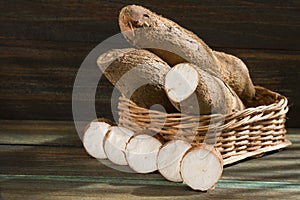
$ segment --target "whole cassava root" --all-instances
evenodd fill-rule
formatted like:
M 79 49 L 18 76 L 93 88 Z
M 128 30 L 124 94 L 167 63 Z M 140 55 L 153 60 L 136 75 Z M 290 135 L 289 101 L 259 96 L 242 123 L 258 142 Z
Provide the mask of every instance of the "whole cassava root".
M 194 65 L 190 63 L 182 63 L 176 65 L 166 74 L 164 86 L 167 94 L 170 100 L 176 108 L 180 110 L 185 113 L 192 114 L 208 114 L 215 113 L 226 114 L 230 113 L 234 111 L 242 110 L 245 108 L 242 102 L 232 89 L 226 85 L 223 81 L 207 72 L 198 68 Z
M 169 65 L 157 56 L 146 50 L 129 48 L 127 49 L 113 49 L 101 55 L 97 60 L 97 64 L 109 81 L 126 97 L 140 106 L 148 109 L 155 104 L 161 104 L 167 112 L 176 112 L 176 110 L 169 101 L 164 91 L 163 82 L 165 74 L 171 69 Z
M 243 101 L 246 101 L 253 98 L 255 94 L 255 90 L 246 65 L 238 60 L 227 54 L 220 54 L 211 50 L 197 35 L 183 28 L 174 22 L 170 20 L 158 15 L 151 11 L 141 6 L 133 5 L 129 5 L 122 9 L 119 16 L 119 25 L 122 32 L 126 39 L 132 44 L 142 48 L 146 48 L 155 53 L 167 62 L 172 65 L 187 61 L 194 64 L 201 69 L 206 71 L 218 77 L 231 87 Z

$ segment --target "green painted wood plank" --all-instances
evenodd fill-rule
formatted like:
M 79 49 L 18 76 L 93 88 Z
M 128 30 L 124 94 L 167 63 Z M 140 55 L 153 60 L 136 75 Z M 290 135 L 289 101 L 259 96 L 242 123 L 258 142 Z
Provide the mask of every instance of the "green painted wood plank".
M 121 199 L 206 199 L 259 199 L 299 199 L 299 191 L 291 190 L 279 190 L 267 188 L 250 189 L 248 188 L 235 188 L 230 185 L 232 188 L 222 188 L 218 187 L 214 190 L 203 192 L 194 191 L 183 185 L 179 186 L 167 185 L 155 185 L 112 183 L 89 182 L 81 181 L 67 181 L 47 180 L 25 179 L 9 179 L 1 182 L 2 189 L 0 194 L 4 200 L 23 199 L 64 199 L 73 199 Z M 229 184 L 236 184 L 231 182 Z
M 159 178 L 149 178 L 145 177 L 144 179 L 131 177 L 130 178 L 118 177 L 102 177 L 80 176 L 59 176 L 51 175 L 53 176 L 47 175 L 0 175 L 0 180 L 4 181 L 12 179 L 15 180 L 24 179 L 28 180 L 49 181 L 55 181 L 78 182 L 85 182 L 100 183 L 123 184 L 128 185 L 126 184 L 135 185 L 152 185 L 169 186 L 188 187 L 183 183 L 176 183 L 168 181 L 161 177 Z M 248 181 L 224 179 L 221 179 L 218 183 L 216 187 L 220 188 L 231 189 L 235 188 L 246 189 L 266 189 L 281 190 L 300 191 L 300 183 L 296 183 L 284 181 L 280 182 L 262 181 Z

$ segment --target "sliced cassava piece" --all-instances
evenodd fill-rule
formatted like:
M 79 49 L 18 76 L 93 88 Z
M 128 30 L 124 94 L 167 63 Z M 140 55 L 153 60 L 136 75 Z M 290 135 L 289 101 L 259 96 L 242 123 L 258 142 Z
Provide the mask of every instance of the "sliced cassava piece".
M 99 159 L 103 159 L 107 158 L 103 148 L 103 140 L 109 129 L 113 123 L 110 120 L 102 118 L 101 118 L 93 120 L 90 124 L 89 122 L 88 126 L 85 128 L 85 132 L 83 136 L 83 145 L 88 154 L 95 158 Z
M 141 6 L 133 5 L 125 6 L 120 12 L 119 19 L 119 25 L 122 32 L 126 39 L 132 44 L 139 47 L 147 49 L 155 53 L 162 58 L 168 63 L 172 65 L 187 61 L 194 64 L 201 69 L 206 71 L 220 78 L 228 84 L 239 96 L 243 100 L 252 99 L 255 94 L 255 90 L 247 68 L 243 63 L 237 62 L 233 59 L 230 58 L 225 60 L 216 53 L 217 55 L 195 34 L 183 28 L 174 22 L 155 13 Z
M 164 84 L 166 92 L 170 100 L 177 109 L 181 110 L 182 113 L 195 114 L 215 114 L 213 113 L 227 114 L 239 110 L 243 110 L 244 106 L 242 102 L 232 89 L 223 82 L 223 81 L 207 72 L 198 68 L 194 65 L 190 63 L 181 63 L 173 67 L 166 75 Z
M 140 106 L 148 109 L 155 104 L 160 104 L 168 112 L 176 112 L 176 109 L 173 107 L 165 93 L 163 86 L 164 75 L 171 69 L 169 65 L 157 56 L 149 51 L 140 49 L 140 50 L 129 48 L 127 49 L 113 49 L 101 55 L 97 60 L 98 65 L 108 80 L 126 97 Z
M 134 132 L 124 127 L 112 126 L 109 131 L 105 136 L 103 144 L 105 153 L 108 159 L 113 163 L 119 165 L 127 165 L 127 162 L 125 158 L 125 153 L 124 155 L 126 144 L 130 138 L 134 135 Z
M 199 146 L 194 147 L 187 151 L 183 158 L 181 162 L 181 169 L 180 173 L 183 180 L 188 186 L 195 190 L 205 191 L 210 189 L 214 189 L 215 185 L 221 177 L 223 169 L 223 160 L 221 155 L 213 146 L 204 144 Z
M 131 168 L 135 171 L 139 173 L 148 173 L 156 171 L 157 169 L 156 161 L 158 152 L 162 144 L 162 140 L 159 138 L 151 136 L 151 133 L 147 132 L 146 132 L 138 134 L 132 137 L 131 137 L 126 146 L 125 155 L 126 153 L 126 159 L 129 166 Z
M 187 150 L 191 148 L 191 144 L 185 141 L 181 140 L 173 140 L 164 144 L 161 148 L 158 153 L 157 160 L 157 164 L 158 170 L 167 180 L 175 182 L 182 182 L 182 179 L 180 173 L 180 163 L 184 154 L 185 154 Z

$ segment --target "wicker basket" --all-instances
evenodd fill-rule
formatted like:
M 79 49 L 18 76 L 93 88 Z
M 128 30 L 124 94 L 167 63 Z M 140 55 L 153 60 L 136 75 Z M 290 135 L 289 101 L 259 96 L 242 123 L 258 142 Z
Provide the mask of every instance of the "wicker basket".
M 256 97 L 253 106 L 241 111 L 226 115 L 215 114 L 211 115 L 191 116 L 179 113 L 174 113 L 168 114 L 160 111 L 147 109 L 137 106 L 136 104 L 124 97 L 120 97 L 118 106 L 119 110 L 119 124 L 134 131 L 140 131 L 144 129 L 149 129 L 155 131 L 167 141 L 174 139 L 181 139 L 189 141 L 193 143 L 213 143 L 223 156 L 224 165 L 233 163 L 248 157 L 261 156 L 266 152 L 284 148 L 292 143 L 286 139 L 286 131 L 285 127 L 286 115 L 288 111 L 288 102 L 286 97 L 262 87 L 256 86 Z

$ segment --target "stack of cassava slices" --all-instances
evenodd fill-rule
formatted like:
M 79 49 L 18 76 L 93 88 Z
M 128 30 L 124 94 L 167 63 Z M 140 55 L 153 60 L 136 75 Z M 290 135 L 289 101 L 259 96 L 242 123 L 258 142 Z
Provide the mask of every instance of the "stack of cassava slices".
M 83 140 L 84 147 L 91 156 L 100 159 L 107 158 L 114 163 L 120 165 L 127 165 L 138 173 L 148 173 L 158 170 L 166 179 L 176 182 L 184 182 L 195 190 L 207 190 L 213 188 L 221 176 L 224 165 L 249 157 L 261 155 L 265 152 L 285 147 L 291 143 L 285 139 L 285 116 L 288 110 L 287 101 L 285 97 L 262 87 L 254 86 L 246 66 L 240 59 L 232 55 L 212 50 L 196 35 L 170 20 L 156 14 L 140 6 L 131 5 L 123 8 L 120 13 L 119 20 L 120 29 L 128 42 L 138 48 L 113 49 L 99 56 L 97 63 L 105 76 L 122 94 L 119 103 L 119 125 L 117 126 L 104 119 L 98 119 L 90 123 L 86 129 Z

